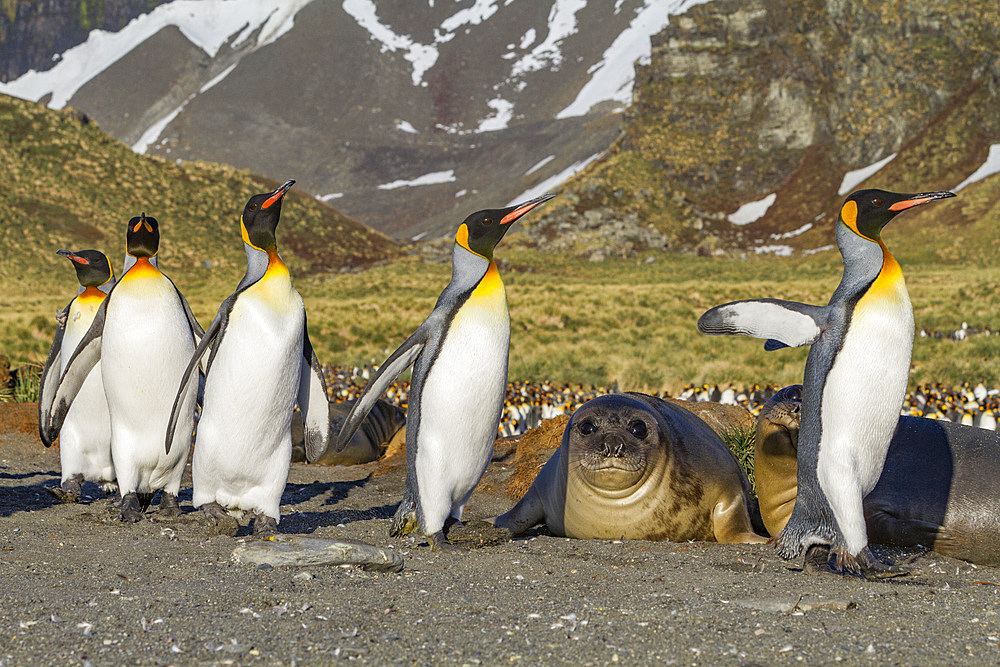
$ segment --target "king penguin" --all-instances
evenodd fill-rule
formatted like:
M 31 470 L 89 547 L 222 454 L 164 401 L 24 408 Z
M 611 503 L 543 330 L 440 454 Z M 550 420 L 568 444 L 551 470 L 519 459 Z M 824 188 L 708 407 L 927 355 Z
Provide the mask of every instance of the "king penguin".
M 881 229 L 901 211 L 933 201 L 955 196 L 952 192 L 901 194 L 867 188 L 849 195 L 840 210 L 835 236 L 844 264 L 843 278 L 826 307 L 771 299 L 740 301 L 718 306 L 701 315 L 697 325 L 702 334 L 735 334 L 767 339 L 765 350 L 811 345 L 805 368 L 798 452 L 798 494 L 792 515 L 783 531 L 775 539 L 781 556 L 790 560 L 805 551 L 808 564 L 823 563 L 835 573 L 876 576 L 893 573 L 869 551 L 861 499 L 876 486 L 906 393 L 914 331 L 913 312 L 900 267 L 881 239 Z
M 506 392 L 510 330 L 509 312 L 505 289 L 493 258 L 494 248 L 515 221 L 555 195 L 548 194 L 504 209 L 481 210 L 468 216 L 459 227 L 454 241 L 452 278 L 429 316 L 383 364 L 366 386 L 341 428 L 337 443 L 338 452 L 348 442 L 376 400 L 406 368 L 413 364 L 406 424 L 407 475 L 404 496 L 396 512 L 390 534 L 395 536 L 411 532 L 419 526 L 433 550 L 455 550 L 444 535 L 445 524 L 460 520 L 465 505 L 490 461 Z
M 74 402 L 87 375 L 99 363 L 110 415 L 112 456 L 122 499 L 119 513 L 123 521 L 138 522 L 157 491 L 162 490 L 160 513 L 166 516 L 178 514 L 177 497 L 189 450 L 190 432 L 180 432 L 170 454 L 163 453 L 163 435 L 170 413 L 170 408 L 186 366 L 203 333 L 184 297 L 158 266 L 159 232 L 157 220 L 144 214 L 131 219 L 126 228 L 126 254 L 122 277 L 111 289 L 69 363 L 53 399 L 52 428 L 57 430 Z M 197 386 L 193 384 L 185 394 L 181 411 L 190 420 L 194 412 Z
M 110 446 L 110 419 L 99 366 L 95 366 L 87 376 L 59 431 L 61 474 L 61 485 L 48 490 L 63 503 L 78 502 L 84 481 L 98 482 L 107 494 L 117 491 Z M 57 330 L 41 375 L 39 391 L 39 431 L 46 448 L 53 443 L 46 436 L 52 420 L 52 403 L 60 378 L 78 345 L 89 329 L 108 293 L 115 284 L 114 271 L 106 256 L 98 250 L 83 250 L 76 252 L 61 250 L 56 252 L 73 263 L 79 284 L 77 294 L 60 314 Z
M 254 535 L 267 536 L 276 533 L 281 495 L 285 487 L 291 459 L 291 423 L 294 407 L 298 403 L 305 422 L 305 448 L 308 461 L 316 460 L 326 449 L 329 438 L 329 406 L 324 375 L 308 337 L 304 304 L 291 282 L 289 271 L 277 251 L 275 232 L 284 196 L 295 181 L 289 180 L 272 192 L 251 196 L 239 220 L 247 261 L 246 271 L 235 292 L 223 303 L 190 360 L 179 389 L 167 430 L 165 448 L 168 453 L 178 440 L 177 430 L 191 432 L 191 414 L 181 409 L 185 397 L 197 383 L 197 367 L 211 348 L 206 371 L 202 413 L 198 423 L 192 464 L 193 506 L 201 507 L 211 522 L 226 521 L 229 511 L 252 511 Z

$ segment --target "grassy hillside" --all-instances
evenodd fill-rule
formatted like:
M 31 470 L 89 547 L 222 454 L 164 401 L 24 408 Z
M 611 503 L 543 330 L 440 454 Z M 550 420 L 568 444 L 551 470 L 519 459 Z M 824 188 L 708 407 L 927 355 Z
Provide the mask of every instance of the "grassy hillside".
M 778 382 L 783 384 L 801 381 L 806 350 L 763 351 L 761 340 L 700 336 L 695 327 L 696 318 L 707 308 L 729 299 L 768 296 L 825 304 L 840 278 L 841 266 L 838 252 L 823 253 L 807 259 L 751 258 L 745 261 L 658 253 L 653 262 L 616 260 L 595 263 L 560 255 L 502 246 L 497 252 L 513 315 L 510 377 L 605 384 L 618 380 L 623 389 L 678 391 L 686 382 Z M 307 303 L 312 340 L 323 363 L 380 363 L 427 315 L 450 276 L 450 265 L 409 259 L 357 273 L 334 275 L 303 275 L 291 265 L 296 285 Z M 934 252 L 899 254 L 915 310 L 917 327 L 950 332 L 966 321 L 971 327 L 1000 329 L 1000 266 L 938 260 Z M 970 380 L 1000 384 L 1000 336 L 974 336 L 963 342 L 916 338 L 911 384 L 930 381 L 954 383 Z M 65 266 L 61 289 L 19 297 L 0 313 L 0 346 L 18 359 L 42 359 L 54 327 L 52 314 L 72 292 L 73 273 Z M 230 293 L 241 275 L 234 269 L 215 282 L 198 281 L 182 271 L 173 275 L 201 321 L 208 323 L 221 300 Z M 887 242 L 893 248 L 911 228 L 887 230 Z
M 0 279 L 6 284 L 31 290 L 65 273 L 65 260 L 54 253 L 58 248 L 104 250 L 120 268 L 126 221 L 143 211 L 159 220 L 161 233 L 160 260 L 167 273 L 189 272 L 205 282 L 245 265 L 237 220 L 248 197 L 275 188 L 277 183 L 222 165 L 203 163 L 176 163 L 137 154 L 73 112 L 54 112 L 44 106 L 0 95 L 0 256 Z M 366 266 L 401 254 L 396 243 L 293 188 L 285 200 L 278 238 L 282 254 L 302 271 L 335 271 Z

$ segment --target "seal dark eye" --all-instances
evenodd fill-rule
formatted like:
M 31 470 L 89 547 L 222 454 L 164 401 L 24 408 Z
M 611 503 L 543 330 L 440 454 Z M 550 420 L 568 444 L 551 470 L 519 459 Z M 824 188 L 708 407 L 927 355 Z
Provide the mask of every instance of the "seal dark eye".
M 597 429 L 595 425 L 592 421 L 588 420 L 584 420 L 578 425 L 578 429 L 582 435 L 589 435 L 595 432 Z
M 880 207 L 883 205 L 883 201 L 877 198 L 872 200 L 872 205 L 876 207 Z
M 490 218 L 487 218 L 483 219 L 482 223 L 484 226 L 488 226 L 492 224 L 493 220 Z
M 254 211 L 252 210 L 256 210 L 257 206 L 255 203 L 252 203 L 248 205 L 249 210 Z
M 647 434 L 647 428 L 644 422 L 640 420 L 635 420 L 628 425 L 629 432 L 635 437 L 639 439 L 644 439 Z

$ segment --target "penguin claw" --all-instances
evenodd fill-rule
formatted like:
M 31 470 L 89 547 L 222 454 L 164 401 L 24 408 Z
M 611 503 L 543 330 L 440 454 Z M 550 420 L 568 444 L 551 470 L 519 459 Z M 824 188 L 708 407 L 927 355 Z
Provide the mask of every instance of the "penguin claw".
M 881 561 L 866 547 L 859 552 L 856 556 L 849 553 L 845 546 L 832 547 L 828 545 L 813 545 L 806 550 L 803 569 L 810 574 L 834 574 L 842 576 L 850 576 L 867 579 L 882 579 L 908 576 L 911 572 L 897 566 Z
M 453 544 L 446 539 L 443 530 L 430 535 L 426 536 L 430 547 L 433 552 L 449 553 L 456 554 L 468 554 L 469 550 L 463 547 Z
M 130 492 L 123 497 L 121 503 L 119 517 L 122 522 L 136 523 L 143 518 L 143 512 L 140 506 L 139 498 L 135 492 Z
M 278 528 L 276 519 L 261 513 L 255 512 L 253 522 L 253 537 L 261 539 L 269 539 L 278 533 Z
M 163 492 L 160 501 L 158 513 L 161 517 L 171 518 L 176 517 L 180 514 L 179 502 L 177 496 L 169 493 Z

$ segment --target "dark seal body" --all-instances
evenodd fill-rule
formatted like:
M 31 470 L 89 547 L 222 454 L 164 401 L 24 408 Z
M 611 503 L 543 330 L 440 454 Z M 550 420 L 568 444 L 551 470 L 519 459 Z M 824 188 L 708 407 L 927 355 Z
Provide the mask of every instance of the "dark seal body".
M 756 510 L 748 479 L 729 450 L 707 424 L 686 410 L 648 395 L 630 393 L 597 397 L 578 409 L 567 425 L 561 445 L 540 472 L 528 492 L 513 509 L 495 520 L 496 525 L 517 535 L 542 522 L 556 535 L 586 539 L 698 540 L 728 542 L 765 542 L 755 531 L 750 514 Z
M 869 540 L 873 543 L 900 546 L 923 545 L 945 555 L 984 565 L 1000 566 L 1000 433 L 927 418 L 901 416 L 890 443 L 884 467 L 875 487 L 862 501 Z M 758 422 L 758 443 L 755 452 L 755 473 L 764 523 L 773 534 L 781 530 L 790 515 L 796 493 L 795 450 L 797 445 L 798 385 L 783 389 L 771 399 L 762 411 Z

